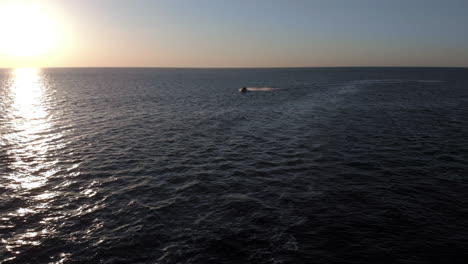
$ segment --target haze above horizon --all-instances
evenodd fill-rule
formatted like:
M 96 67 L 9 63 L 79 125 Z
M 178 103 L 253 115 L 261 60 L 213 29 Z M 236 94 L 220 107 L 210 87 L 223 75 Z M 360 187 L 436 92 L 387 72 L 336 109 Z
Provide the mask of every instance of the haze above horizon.
M 324 67 L 347 66 L 417 66 L 468 67 L 468 35 L 465 28 L 468 23 L 468 1 L 456 0 L 371 1 L 319 0 L 314 1 L 300 0 L 290 1 L 270 0 L 250 1 L 246 0 L 228 1 L 204 0 L 195 1 L 185 0 L 158 1 L 146 0 L 126 1 L 122 0 L 0 0 L 0 61 L 0 68 L 29 67 L 225 67 Z

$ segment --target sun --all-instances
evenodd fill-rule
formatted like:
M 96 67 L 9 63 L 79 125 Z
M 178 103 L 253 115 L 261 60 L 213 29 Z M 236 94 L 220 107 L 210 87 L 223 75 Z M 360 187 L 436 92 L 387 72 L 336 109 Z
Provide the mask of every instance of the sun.
M 15 57 L 32 57 L 45 54 L 56 46 L 58 37 L 56 24 L 48 13 L 36 3 L 31 1 L 11 1 L 9 2 L 0 2 L 0 17 L 0 52 Z

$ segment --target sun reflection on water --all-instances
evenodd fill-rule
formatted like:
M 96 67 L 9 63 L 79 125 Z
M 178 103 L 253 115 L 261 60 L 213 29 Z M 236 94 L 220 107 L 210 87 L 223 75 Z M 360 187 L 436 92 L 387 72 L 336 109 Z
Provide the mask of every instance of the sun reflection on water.
M 37 120 L 45 117 L 47 113 L 43 106 L 44 87 L 42 77 L 40 74 L 40 70 L 35 68 L 21 68 L 14 71 L 14 80 L 10 88 L 11 91 L 15 99 L 13 106 L 17 117 L 21 118 L 21 121 L 28 121 Z
M 39 69 L 31 68 L 21 68 L 14 71 L 9 87 L 9 94 L 11 103 L 9 112 L 11 133 L 8 134 L 8 141 L 16 146 L 11 151 L 15 161 L 10 165 L 13 172 L 10 176 L 11 180 L 16 183 L 16 188 L 27 189 L 32 189 L 42 186 L 47 180 L 46 175 L 49 171 L 51 164 L 46 155 L 51 148 L 44 134 L 52 127 L 47 117 L 49 116 L 46 105 L 47 95 L 43 77 Z
M 47 84 L 45 76 L 40 69 L 30 68 L 15 69 L 9 76 L 4 92 L 4 116 L 5 127 L 2 127 L 2 141 L 7 147 L 7 154 L 11 158 L 9 164 L 9 174 L 2 177 L 7 180 L 5 187 L 9 189 L 9 194 L 20 199 L 25 202 L 5 215 L 4 223 L 12 223 L 9 225 L 18 229 L 11 236 L 2 238 L 3 243 L 8 252 L 15 255 L 22 246 L 34 246 L 39 245 L 42 238 L 51 232 L 46 225 L 28 226 L 18 225 L 17 219 L 21 219 L 46 212 L 50 207 L 50 202 L 59 194 L 52 189 L 44 190 L 42 189 L 58 169 L 56 155 L 52 155 L 54 151 L 60 145 L 57 139 L 61 137 L 61 133 L 53 130 L 53 120 L 50 111 L 50 106 L 52 101 L 50 88 Z
M 28 68 L 14 70 L 7 74 L 8 78 L 0 84 L 0 152 L 6 158 L 2 161 L 6 168 L 0 167 L 0 180 L 5 190 L 4 194 L 8 201 L 13 201 L 0 218 L 0 254 L 4 255 L 6 261 L 15 260 L 23 251 L 28 250 L 32 247 L 40 247 L 44 240 L 56 234 L 65 218 L 80 212 L 83 208 L 68 208 L 73 211 L 61 210 L 80 197 L 91 197 L 96 193 L 95 186 L 82 187 L 82 192 L 71 195 L 63 189 L 74 182 L 74 177 L 79 177 L 79 159 L 67 158 L 69 140 L 67 136 L 73 130 L 64 128 L 64 122 L 60 115 L 64 109 L 57 104 L 55 89 L 47 74 L 40 69 Z M 68 255 L 63 255 L 57 263 L 68 258 Z M 6 228 L 6 234 L 1 232 Z

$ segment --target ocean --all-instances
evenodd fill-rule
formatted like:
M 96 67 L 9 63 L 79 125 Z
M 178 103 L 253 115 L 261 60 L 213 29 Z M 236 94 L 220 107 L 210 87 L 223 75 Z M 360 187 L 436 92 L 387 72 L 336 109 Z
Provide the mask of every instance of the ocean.
M 51 68 L 47 69 L 0 69 L 0 263 L 296 263 L 468 263 L 468 68 L 313 68 L 245 69 L 97 68 Z M 246 94 L 238 91 L 244 86 L 248 87 Z

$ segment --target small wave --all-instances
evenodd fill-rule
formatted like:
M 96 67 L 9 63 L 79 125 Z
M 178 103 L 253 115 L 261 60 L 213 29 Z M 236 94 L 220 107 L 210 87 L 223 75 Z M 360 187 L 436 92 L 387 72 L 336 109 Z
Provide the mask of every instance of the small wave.
M 374 80 L 371 79 L 367 80 L 358 80 L 351 82 L 354 84 L 389 84 L 408 83 L 443 83 L 447 81 L 437 80 L 414 80 L 394 79 L 384 79 Z
M 438 80 L 417 80 L 414 82 L 427 83 L 445 83 L 448 81 Z
M 270 91 L 277 90 L 280 88 L 266 87 L 247 87 L 247 90 L 250 91 Z

